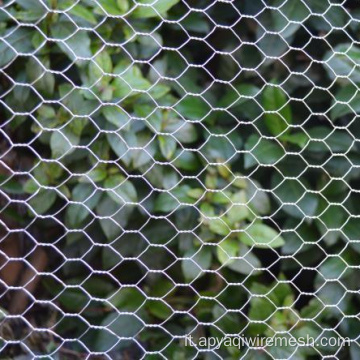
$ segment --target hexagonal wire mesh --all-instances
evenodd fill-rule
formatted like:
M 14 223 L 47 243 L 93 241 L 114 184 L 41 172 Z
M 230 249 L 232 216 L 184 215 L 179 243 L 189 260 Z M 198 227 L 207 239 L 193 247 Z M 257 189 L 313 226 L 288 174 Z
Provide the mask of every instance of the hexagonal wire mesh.
M 360 80 L 360 9 L 356 1 L 343 0 L 197 0 L 13 0 L 0 2 L 1 171 L 0 308 L 0 351 L 2 358 L 107 359 L 359 359 L 359 286 L 359 167 L 358 84 Z M 259 343 L 260 338 L 294 340 L 294 343 Z M 313 336 L 314 342 L 300 343 L 304 336 Z M 255 343 L 232 341 L 258 338 Z

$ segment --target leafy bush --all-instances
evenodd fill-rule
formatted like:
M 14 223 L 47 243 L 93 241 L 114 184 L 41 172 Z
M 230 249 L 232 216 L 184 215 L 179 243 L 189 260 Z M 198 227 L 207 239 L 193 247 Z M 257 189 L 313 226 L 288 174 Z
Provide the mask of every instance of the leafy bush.
M 24 335 L 23 342 L 34 354 L 84 354 L 102 352 L 111 358 L 122 352 L 124 358 L 139 359 L 148 351 L 170 359 L 199 358 L 194 347 L 184 347 L 184 334 L 215 336 L 234 334 L 277 336 L 283 332 L 296 338 L 304 335 L 358 338 L 360 331 L 358 314 L 359 298 L 359 202 L 358 87 L 360 81 L 359 12 L 348 2 L 311 0 L 222 2 L 165 0 L 155 1 L 105 0 L 72 2 L 65 0 L 17 0 L 3 3 L 0 14 L 1 115 L 2 153 L 1 191 L 5 238 L 11 235 L 10 229 L 22 234 L 28 255 L 38 247 L 45 249 L 49 262 L 23 318 L 35 318 L 38 327 L 52 329 L 44 335 L 46 346 L 34 344 Z M 216 350 L 218 358 L 239 359 L 291 358 L 304 359 L 335 355 L 342 359 L 359 359 L 360 349 L 355 342 L 349 347 L 272 348 L 267 350 L 223 348 Z M 4 336 L 4 352 L 20 351 L 7 344 L 8 337 Z M 12 298 L 4 296 L 4 312 Z M 45 310 L 52 322 L 37 314 Z M 212 359 L 215 355 L 204 352 L 201 358 Z

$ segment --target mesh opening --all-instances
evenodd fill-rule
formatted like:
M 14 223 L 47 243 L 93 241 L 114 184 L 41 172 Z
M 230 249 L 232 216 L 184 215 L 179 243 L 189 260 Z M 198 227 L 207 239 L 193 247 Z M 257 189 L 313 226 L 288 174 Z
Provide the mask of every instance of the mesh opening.
M 304 0 L 200 1 L 184 0 L 12 0 L 0 2 L 0 357 L 6 359 L 238 359 L 356 359 L 360 358 L 359 280 L 360 269 L 359 192 L 359 131 L 358 127 L 360 69 L 360 9 L 356 1 Z

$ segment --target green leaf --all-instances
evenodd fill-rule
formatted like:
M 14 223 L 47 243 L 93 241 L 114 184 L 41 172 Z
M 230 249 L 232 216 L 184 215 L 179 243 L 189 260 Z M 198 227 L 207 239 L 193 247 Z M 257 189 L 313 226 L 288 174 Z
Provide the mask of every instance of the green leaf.
M 278 232 L 272 228 L 264 224 L 258 223 L 253 223 L 246 228 L 244 232 L 239 233 L 239 238 L 245 245 L 252 246 L 262 248 L 275 248 L 283 246 L 285 242 Z
M 290 43 L 292 40 L 292 35 L 298 30 L 301 25 L 301 22 L 304 21 L 309 14 L 309 11 L 305 5 L 301 0 L 294 0 L 290 2 L 283 2 L 280 0 L 273 0 L 271 5 L 280 9 L 277 11 L 265 12 L 262 16 L 262 24 L 267 30 L 281 33 L 282 38 L 287 39 Z
M 119 175 L 110 175 L 106 180 L 104 184 L 105 188 L 106 188 L 112 191 L 107 192 L 111 198 L 116 202 L 121 205 L 125 204 L 123 203 L 136 202 L 137 200 L 137 194 L 136 190 L 134 186 L 129 179 L 125 178 L 123 175 L 117 174 Z
M 347 130 L 338 129 L 334 129 L 323 126 L 319 126 L 310 129 L 307 131 L 310 137 L 310 140 L 307 145 L 305 149 L 309 151 L 318 152 L 326 152 L 330 151 L 340 153 L 346 152 L 352 147 L 354 140 Z
M 146 298 L 139 289 L 132 287 L 122 287 L 117 291 L 110 296 L 108 301 L 114 306 L 122 311 L 130 312 L 135 311 L 145 302 Z
M 180 204 L 178 203 L 190 203 L 190 204 L 194 203 L 194 199 L 187 194 L 190 189 L 190 187 L 186 185 L 181 185 L 170 191 L 170 193 L 164 192 L 159 195 L 155 201 L 154 208 L 155 211 L 164 212 L 170 212 L 177 208 Z
M 58 290 L 59 292 L 55 294 L 58 295 L 58 300 L 61 305 L 66 309 L 75 312 L 77 312 L 85 307 L 89 301 L 89 297 L 88 296 L 85 292 L 84 290 L 77 288 L 67 288 L 63 289 L 59 288 Z
M 39 187 L 35 181 L 31 178 L 30 179 L 26 181 L 23 187 L 24 192 L 30 194 L 31 194 L 35 193 L 38 189 Z
M 213 206 L 206 202 L 204 202 L 200 204 L 200 209 L 202 214 L 207 217 L 215 217 L 215 211 Z
M 51 96 L 54 92 L 55 86 L 55 79 L 54 74 L 46 70 L 44 70 L 42 66 L 34 58 L 30 58 L 26 65 L 26 74 L 29 80 L 40 93 L 44 93 Z M 50 68 L 50 59 L 47 57 L 40 57 L 39 59 L 42 64 L 45 68 Z
M 88 122 L 88 120 L 84 118 L 74 118 L 69 122 L 68 126 L 69 130 L 76 136 L 80 137 L 84 129 Z
M 185 170 L 190 171 L 194 171 L 198 169 L 201 165 L 201 164 L 195 152 L 193 152 L 185 150 L 178 150 L 176 153 L 176 159 L 173 163 L 176 168 Z
M 155 56 L 161 51 L 163 43 L 162 37 L 157 33 L 156 32 L 152 32 L 152 34 L 147 36 L 139 36 L 138 35 L 137 40 L 139 44 L 138 50 L 139 48 L 139 55 L 138 55 L 140 59 L 150 59 Z M 160 94 L 156 94 L 156 90 L 151 94 L 149 91 L 149 95 L 152 96 L 154 93 L 157 97 Z
M 112 241 L 118 236 L 122 233 L 122 227 L 126 226 L 126 225 L 133 210 L 133 206 L 127 206 L 123 207 L 119 206 L 119 203 L 114 201 L 110 196 L 104 196 L 98 204 L 97 203 L 96 210 L 97 214 L 103 218 L 99 219 L 100 225 L 104 233 L 109 241 Z
M 231 202 L 231 197 L 232 195 L 230 191 L 226 191 L 222 190 L 223 191 L 218 191 L 214 193 L 211 194 L 211 201 L 213 204 L 220 205 L 229 205 Z
M 301 1 L 303 0 L 293 0 L 289 2 L 282 2 L 282 0 L 277 0 L 276 2 L 271 5 L 274 6 L 281 6 L 280 9 L 281 12 L 288 20 L 285 21 L 299 22 L 303 21 L 306 19 L 310 12 L 306 5 Z M 275 13 L 279 13 L 276 10 Z
M 290 305 L 294 302 L 294 296 L 292 292 L 292 289 L 289 283 L 285 282 L 280 282 L 275 285 L 267 296 L 274 301 L 275 304 L 279 306 L 286 306 L 289 299 L 291 299 Z M 287 279 L 281 274 L 277 275 L 278 280 L 283 281 Z
M 343 236 L 345 240 L 345 241 L 349 242 L 349 245 L 358 253 L 360 253 L 360 228 L 358 225 L 358 219 L 356 218 L 349 218 L 348 220 L 342 229 Z
M 235 257 L 237 256 L 240 245 L 239 241 L 235 239 L 229 238 L 226 239 L 222 241 L 221 241 L 217 247 L 217 257 L 221 264 L 225 265 L 229 262 L 230 258 Z
M 128 124 L 130 119 L 128 114 L 121 108 L 117 106 L 106 105 L 102 107 L 102 112 L 106 119 L 107 120 L 111 123 L 116 126 L 116 129 L 120 129 L 124 127 L 124 126 Z
M 187 17 L 182 20 L 182 24 L 186 30 L 205 34 L 210 32 L 210 26 L 209 24 L 203 16 L 197 12 L 190 12 Z
M 106 316 L 101 323 L 102 329 L 98 331 L 98 335 L 95 340 L 94 347 L 95 351 L 104 352 L 111 350 L 117 350 L 128 347 L 132 344 L 130 340 L 123 340 L 119 342 L 119 338 L 124 337 L 133 337 L 143 328 L 143 324 L 136 315 L 132 314 L 121 314 L 114 312 Z
M 149 313 L 157 318 L 162 320 L 166 320 L 172 315 L 172 311 L 170 307 L 160 300 L 153 300 L 151 299 L 146 301 L 146 308 L 149 312 Z
M 23 194 L 25 190 L 25 189 L 20 182 L 5 175 L 0 174 L 0 189 L 5 192 L 9 194 Z M 28 180 L 29 181 L 32 179 Z
M 245 189 L 249 208 L 253 210 L 257 214 L 262 215 L 270 213 L 271 207 L 270 200 L 268 195 L 262 188 L 260 184 L 256 180 L 250 179 L 252 180 L 246 180 L 246 187 Z
M 70 204 L 67 209 L 66 214 L 67 223 L 72 227 L 75 227 L 81 224 L 87 217 L 91 212 L 88 210 L 93 210 L 98 203 L 101 197 L 102 193 L 99 191 L 94 191 L 94 186 L 90 184 L 79 183 L 73 188 L 71 199 L 72 201 L 81 203 L 83 204 Z
M 147 172 L 146 177 L 150 182 L 153 186 L 160 188 L 169 189 L 173 187 L 178 183 L 179 179 L 177 172 L 173 169 L 169 167 L 159 166 L 155 166 L 150 170 L 152 171 Z
M 270 86 L 270 85 L 265 88 L 263 94 L 262 103 L 263 107 L 266 112 L 264 115 L 265 119 L 265 123 L 268 129 L 272 135 L 277 136 L 285 132 L 288 127 L 292 122 L 292 114 L 290 105 L 287 103 L 288 97 L 285 91 L 281 88 L 274 85 Z
M 155 133 L 162 132 L 162 126 L 164 118 L 164 112 L 159 109 L 155 109 L 152 105 L 140 103 L 134 105 L 135 114 L 139 117 L 144 119 L 146 123 L 146 124 L 151 131 Z
M 216 219 L 212 219 L 208 220 L 209 222 L 209 229 L 214 233 L 218 235 L 225 236 L 226 236 L 230 233 L 230 229 L 228 225 L 225 223 L 223 219 L 217 218 Z
M 73 148 L 73 146 L 78 144 L 79 142 L 79 137 L 74 134 L 70 131 L 63 129 L 65 130 L 53 132 L 50 139 L 50 145 L 52 152 L 52 157 L 54 158 L 58 158 L 70 153 Z
M 250 303 L 250 308 L 248 316 L 251 322 L 249 327 L 249 331 L 251 335 L 257 336 L 264 333 L 269 327 L 264 323 L 257 323 L 253 321 L 266 321 L 276 310 L 276 308 L 270 300 L 266 297 L 252 297 Z M 254 294 L 253 293 L 252 288 L 250 293 Z
M 303 178 L 302 181 L 294 179 L 284 179 L 279 173 L 275 172 L 272 178 L 272 185 L 274 197 L 277 202 L 282 205 L 285 203 L 289 203 L 282 207 L 283 210 L 290 215 L 297 218 L 303 218 L 303 216 L 311 216 L 315 215 L 318 204 L 318 198 L 315 193 L 310 192 L 311 187 Z
M 122 159 L 127 152 L 128 152 L 128 148 L 127 144 L 119 132 L 119 135 L 114 133 L 107 133 L 107 138 L 109 142 L 111 148 L 118 157 Z
M 170 92 L 171 88 L 161 83 L 156 83 L 150 88 L 148 92 L 151 97 L 155 100 L 159 99 L 163 97 L 168 93 Z
M 210 108 L 203 98 L 196 96 L 187 95 L 187 96 L 180 100 L 180 102 L 175 106 L 175 110 L 184 118 L 190 120 L 201 120 L 207 115 L 210 110 Z
M 120 63 L 119 65 L 114 68 L 114 73 L 118 75 L 112 83 L 114 90 L 114 97 L 122 99 L 130 95 L 134 95 L 140 91 L 144 90 L 148 90 L 151 86 L 150 82 L 144 78 L 139 67 L 133 64 Z
M 350 348 L 351 360 L 357 360 L 360 356 L 360 347 L 356 342 L 352 342 L 350 346 Z
M 16 4 L 20 5 L 23 8 L 27 10 L 31 10 L 33 9 L 37 11 L 45 11 L 45 8 L 40 1 L 36 0 L 16 0 Z
M 13 91 L 14 98 L 18 103 L 25 102 L 29 99 L 31 91 L 29 87 L 21 85 L 27 81 L 27 75 L 25 72 L 21 72 L 15 79 L 19 84 L 14 86 Z
M 340 257 L 330 257 L 332 258 L 328 258 L 323 262 L 318 270 L 319 274 L 326 280 L 330 280 L 339 279 L 341 275 L 347 268 L 347 263 Z
M 95 57 L 95 62 L 97 65 L 95 65 L 91 68 L 94 69 L 92 70 L 97 69 L 98 72 L 99 70 L 97 67 L 97 66 L 99 67 L 101 70 L 100 76 L 104 74 L 102 73 L 112 73 L 113 67 L 111 57 L 108 51 L 103 51 Z M 93 62 L 91 63 L 92 65 L 93 63 Z
M 247 199 L 246 192 L 243 190 L 234 194 L 231 199 L 233 204 L 231 208 L 226 212 L 226 216 L 230 224 L 235 224 L 247 218 L 249 214 L 249 209 L 247 203 Z
M 198 139 L 198 135 L 195 127 L 192 123 L 181 121 L 183 120 L 174 120 L 176 121 L 168 122 L 166 125 L 164 129 L 165 132 L 172 133 L 175 138 L 179 141 L 183 143 L 191 143 L 197 140 Z
M 236 150 L 231 141 L 227 137 L 223 137 L 211 136 L 205 144 L 201 147 L 200 151 L 203 156 L 210 162 L 216 162 L 225 161 L 232 157 L 236 154 Z
M 306 358 L 302 355 L 302 351 L 303 347 L 299 347 L 295 344 L 291 342 L 294 338 L 293 334 L 287 333 L 285 334 L 275 334 L 274 341 L 275 344 L 279 344 L 279 341 L 283 341 L 287 345 L 279 346 L 275 346 L 269 347 L 268 352 L 271 358 L 278 359 L 285 359 L 293 357 L 295 351 L 299 360 L 305 360 Z M 282 331 L 287 330 L 287 322 L 290 322 L 283 313 L 277 313 L 273 315 L 272 322 L 278 325 L 279 329 L 277 330 Z M 287 338 L 287 342 L 284 341 L 285 338 Z M 306 333 L 305 338 L 308 333 Z
M 352 84 L 350 84 L 344 87 L 343 87 L 337 92 L 333 101 L 333 106 L 330 112 L 330 117 L 333 121 L 344 116 L 348 114 L 352 114 L 354 116 L 360 112 L 360 97 L 358 93 L 359 92 L 356 86 Z M 344 101 L 346 104 L 339 103 Z
M 83 30 L 73 31 L 74 27 L 74 24 L 64 18 L 54 24 L 51 28 L 51 33 L 54 38 L 62 41 L 57 42 L 57 44 L 66 55 L 72 60 L 76 60 L 78 57 L 91 58 L 92 54 L 90 48 L 90 38 L 87 31 Z
M 291 42 L 291 38 L 284 39 L 283 34 L 275 33 L 268 33 L 264 28 L 260 27 L 259 28 L 257 36 L 258 40 L 257 42 L 257 46 L 266 57 L 269 62 L 274 61 L 274 58 L 279 58 L 283 56 L 287 51 L 288 53 L 289 45 L 287 45 Z
M 315 20 L 314 22 L 317 23 L 317 28 L 321 31 L 327 32 L 334 28 L 342 28 L 346 27 L 349 20 L 349 15 L 345 7 L 339 6 L 331 6 L 326 9 L 326 13 L 321 17 L 319 19 L 320 21 Z
M 99 102 L 90 94 L 92 100 L 85 100 L 83 91 L 79 89 L 74 88 L 69 84 L 63 84 L 59 86 L 59 91 L 62 98 L 61 102 L 73 115 L 82 116 L 88 116 L 95 111 L 98 106 L 99 106 Z M 86 125 L 86 119 L 82 118 L 75 119 L 79 121 Z
M 165 16 L 167 11 L 171 9 L 171 8 L 181 0 L 158 0 L 154 2 L 153 0 L 139 0 L 138 3 L 138 8 L 137 6 L 133 12 L 132 10 L 131 16 L 134 18 L 139 18 L 143 19 L 151 17 Z M 151 4 L 150 6 L 147 4 Z
M 189 251 L 183 256 L 191 258 L 191 260 L 182 260 L 182 271 L 184 275 L 186 280 L 191 281 L 198 277 L 202 270 L 206 270 L 210 268 L 211 264 L 212 254 L 211 249 L 205 246 L 199 249 L 195 255 L 193 255 L 194 251 L 192 250 Z
M 18 56 L 19 53 L 23 53 L 25 54 L 30 53 L 33 49 L 31 39 L 34 34 L 33 30 L 29 28 L 20 27 L 16 28 L 9 28 L 6 34 L 1 36 L 0 41 L 0 67 L 3 67 Z
M 322 301 L 325 306 L 330 305 L 334 306 L 339 304 L 340 300 L 343 298 L 344 294 L 344 289 L 340 282 L 324 282 L 325 280 L 324 279 L 319 277 L 320 284 L 323 286 L 317 292 L 317 298 L 321 301 Z
M 323 240 L 330 246 L 335 244 L 341 234 L 340 230 L 346 222 L 348 217 L 348 212 L 344 209 L 342 205 L 337 205 L 329 204 L 327 200 L 321 198 L 317 211 L 318 214 L 320 214 L 315 221 L 316 226 L 322 235 Z
M 253 98 L 259 93 L 259 88 L 253 85 L 249 84 L 241 84 L 232 89 L 227 92 L 221 99 L 219 103 L 220 107 L 228 108 L 232 110 L 237 113 L 243 113 L 241 114 L 251 115 L 252 112 L 249 113 L 249 107 L 253 107 L 254 104 L 252 102 Z
M 254 268 L 260 268 L 261 264 L 257 257 L 251 253 L 249 248 L 237 239 L 227 238 L 220 243 L 217 247 L 217 255 L 219 262 L 232 270 L 242 274 L 248 275 L 252 273 L 254 274 Z
M 309 136 L 303 132 L 296 132 L 298 133 L 289 134 L 285 134 L 281 135 L 280 139 L 282 142 L 286 142 L 299 146 L 300 148 L 304 148 L 308 142 L 309 140 Z
M 136 146 L 144 150 L 132 150 L 131 155 L 133 163 L 134 168 L 138 168 L 152 161 L 153 161 L 156 150 L 157 150 L 155 141 L 151 141 L 151 135 L 147 132 L 143 132 L 136 135 Z M 128 138 L 127 140 L 128 144 L 129 142 Z M 130 145 L 133 146 L 135 145 Z
M 47 189 L 40 189 L 38 193 L 32 197 L 29 201 L 29 204 L 38 216 L 46 213 L 51 207 L 54 204 L 57 197 L 57 194 L 55 190 Z
M 285 154 L 284 148 L 279 144 L 275 141 L 260 138 L 256 135 L 251 135 L 248 139 L 245 145 L 245 149 L 250 152 L 245 154 L 245 160 L 244 164 L 245 168 L 248 168 L 258 164 L 263 165 L 273 165 L 277 163 Z
M 56 118 L 56 113 L 54 108 L 50 106 L 46 105 L 42 105 L 37 111 L 38 115 L 38 120 L 44 128 L 52 128 L 57 127 L 55 126 L 59 124 L 59 119 Z
M 98 0 L 98 2 L 104 9 L 109 15 L 114 15 L 112 16 L 120 15 L 124 14 L 127 10 L 128 8 L 128 4 L 127 0 Z
M 302 318 L 313 318 L 317 316 L 321 311 L 323 306 L 322 305 L 320 301 L 316 298 L 312 298 L 309 303 L 309 304 L 302 308 L 300 313 Z
M 165 136 L 161 135 L 158 137 L 159 141 L 160 149 L 162 154 L 166 159 L 170 160 L 175 152 L 177 145 L 177 143 L 175 139 L 174 139 L 170 136 Z
M 129 4 L 128 0 L 116 0 L 117 5 L 119 9 L 120 9 L 125 13 L 129 8 Z
M 187 195 L 188 195 L 193 198 L 197 200 L 201 198 L 204 194 L 205 192 L 203 188 L 194 188 L 190 189 L 187 193 Z
M 107 172 L 106 165 L 104 164 L 98 164 L 98 165 L 92 168 L 87 174 L 87 176 L 84 176 L 83 181 L 89 181 L 88 178 L 89 178 L 94 182 L 99 182 L 103 181 L 106 177 L 107 176 Z
M 342 43 L 334 47 L 334 49 L 326 53 L 324 57 L 325 64 L 324 65 L 330 79 L 334 79 L 338 80 L 342 82 L 347 82 L 352 81 L 356 83 L 360 83 L 360 70 L 358 65 L 360 62 L 360 48 L 356 46 L 352 43 Z
M 79 4 L 74 5 L 76 6 L 71 7 L 71 8 L 69 11 L 70 14 L 82 19 L 89 23 L 93 25 L 97 25 L 97 21 L 95 17 L 91 11 L 85 7 Z M 68 1 L 69 5 L 71 5 L 74 3 L 71 1 L 72 0 Z

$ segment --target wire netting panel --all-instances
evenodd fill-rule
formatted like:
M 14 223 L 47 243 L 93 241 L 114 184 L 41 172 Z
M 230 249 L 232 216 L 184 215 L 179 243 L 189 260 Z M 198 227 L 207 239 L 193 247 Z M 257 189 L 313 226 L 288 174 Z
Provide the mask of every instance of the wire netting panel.
M 0 0 L 0 358 L 9 359 L 231 359 L 359 359 L 360 191 L 359 155 L 360 7 L 356 0 L 81 0 Z

